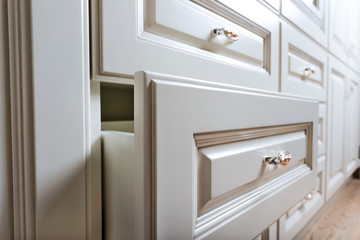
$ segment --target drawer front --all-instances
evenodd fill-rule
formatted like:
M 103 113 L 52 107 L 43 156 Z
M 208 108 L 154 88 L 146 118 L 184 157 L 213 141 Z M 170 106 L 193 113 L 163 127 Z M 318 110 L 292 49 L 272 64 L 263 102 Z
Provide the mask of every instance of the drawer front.
M 119 76 L 131 76 L 140 69 L 182 75 L 227 83 L 276 91 L 278 87 L 279 45 L 279 21 L 277 16 L 260 3 L 256 1 L 238 2 L 224 0 L 220 1 L 186 0 L 162 0 L 128 1 L 105 0 L 100 2 L 101 6 L 99 37 L 99 59 L 100 75 Z M 232 76 L 242 76 L 236 79 Z
M 327 56 L 326 51 L 319 47 L 313 42 L 293 29 L 288 25 L 284 23 L 282 26 L 282 68 L 281 72 L 282 76 L 281 91 L 289 93 L 314 98 L 320 101 L 326 101 L 326 68 L 327 62 L 326 60 Z
M 318 106 L 314 101 L 302 100 L 277 94 L 266 94 L 259 92 L 249 92 L 239 88 L 162 75 L 155 75 L 140 73 L 136 75 L 135 95 L 138 116 L 144 115 L 145 119 L 139 119 L 135 124 L 137 143 L 145 136 L 145 141 L 140 147 L 142 154 L 136 157 L 137 161 L 152 164 L 148 169 L 153 175 L 147 180 L 152 182 L 153 202 L 147 206 L 152 209 L 153 219 L 153 232 L 156 239 L 230 239 L 240 236 L 245 239 L 254 238 L 263 231 L 311 190 L 315 187 L 317 163 L 316 157 Z M 265 157 L 277 157 L 282 151 L 292 151 L 292 160 L 285 166 L 264 164 Z M 297 110 L 306 108 L 308 114 L 304 115 Z M 261 218 L 257 217 L 266 210 L 267 214 Z
M 317 183 L 315 188 L 308 195 L 304 196 L 304 199 L 299 202 L 294 206 L 283 216 L 279 220 L 279 239 L 293 239 L 308 222 L 320 209 L 323 205 L 325 200 L 324 187 L 325 189 L 324 181 L 325 177 L 324 173 L 325 165 L 325 156 L 318 158 L 318 166 Z
M 283 0 L 282 3 L 282 15 L 284 16 L 296 25 L 305 32 L 316 41 L 317 41 L 325 47 L 327 46 L 327 9 L 327 0 Z

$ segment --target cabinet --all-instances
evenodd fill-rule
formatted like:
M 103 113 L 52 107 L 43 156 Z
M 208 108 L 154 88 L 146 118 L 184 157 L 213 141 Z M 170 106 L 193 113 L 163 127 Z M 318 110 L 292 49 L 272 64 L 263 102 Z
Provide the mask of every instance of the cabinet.
M 152 234 L 156 239 L 233 239 L 240 236 L 245 239 L 253 238 L 263 231 L 300 199 L 315 188 L 317 169 L 317 132 L 318 106 L 316 102 L 277 94 L 252 91 L 244 91 L 245 89 L 189 79 L 155 74 L 140 73 L 135 76 L 135 101 L 136 115 L 145 117 L 135 120 L 135 142 L 139 150 L 135 155 L 138 167 L 139 191 L 151 182 L 151 192 L 137 192 L 144 202 L 139 203 L 138 208 L 144 205 L 152 211 L 153 220 L 147 218 L 148 229 L 153 225 Z M 292 155 L 290 163 L 284 167 L 267 165 L 263 161 L 266 156 L 276 156 L 283 151 L 290 151 Z M 152 173 L 145 178 L 141 178 L 143 171 Z M 307 108 L 307 114 L 303 114 L 297 110 Z

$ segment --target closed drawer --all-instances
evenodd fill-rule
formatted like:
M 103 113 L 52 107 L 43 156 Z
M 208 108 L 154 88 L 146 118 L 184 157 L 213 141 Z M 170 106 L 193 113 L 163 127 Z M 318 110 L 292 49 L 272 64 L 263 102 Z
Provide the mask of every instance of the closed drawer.
M 152 226 L 157 239 L 232 239 L 236 238 L 252 239 L 265 230 L 292 206 L 314 188 L 316 182 L 317 164 L 316 158 L 318 106 L 316 102 L 282 95 L 245 90 L 241 88 L 164 75 L 137 73 L 136 78 L 135 93 L 137 116 L 145 116 L 135 122 L 135 143 L 143 141 L 143 145 L 137 145 L 140 153 L 136 158 L 139 163 L 150 164 L 144 169 L 150 173 L 149 179 L 144 179 L 143 185 L 151 183 L 152 202 L 145 202 L 154 213 L 148 220 L 148 227 Z M 264 159 L 274 160 L 284 151 L 290 151 L 293 157 L 288 164 L 283 166 L 264 163 Z M 306 115 L 297 109 L 307 109 Z
M 293 29 L 288 25 L 284 23 L 282 26 L 282 66 L 281 75 L 282 79 L 281 86 L 281 91 L 289 93 L 314 98 L 322 102 L 326 101 L 326 67 L 327 63 L 326 58 L 326 51 L 319 47 L 312 41 Z
M 278 87 L 279 45 L 279 21 L 277 16 L 260 3 L 256 1 L 238 2 L 224 0 L 220 1 L 184 0 L 143 0 L 138 7 L 131 1 L 121 1 L 107 0 L 101 2 L 100 29 L 99 50 L 100 56 L 100 74 L 115 76 L 130 76 L 140 69 L 146 69 L 150 71 L 163 72 L 240 85 L 277 91 Z M 241 76 L 236 79 L 232 76 Z
M 324 182 L 325 174 L 324 176 L 325 162 L 325 156 L 318 158 L 318 166 L 317 183 L 315 188 L 311 191 L 300 201 L 294 206 L 283 216 L 279 220 L 279 239 L 293 239 L 309 221 L 320 209 L 323 205 L 325 200 L 324 189 L 325 187 Z
M 284 16 L 306 33 L 316 41 L 317 41 L 325 47 L 327 46 L 327 29 L 328 31 L 327 23 L 328 25 L 327 17 L 328 13 L 327 8 L 327 0 L 283 0 L 281 12 L 283 16 Z

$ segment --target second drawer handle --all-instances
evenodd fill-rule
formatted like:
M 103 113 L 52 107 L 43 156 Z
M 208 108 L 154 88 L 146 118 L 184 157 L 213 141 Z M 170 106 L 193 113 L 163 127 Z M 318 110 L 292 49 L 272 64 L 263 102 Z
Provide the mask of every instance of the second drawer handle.
M 239 37 L 239 34 L 236 32 L 232 30 L 225 28 L 216 28 L 218 29 L 214 29 L 213 28 L 212 33 L 216 36 L 223 34 L 229 39 L 232 41 L 237 41 Z
M 316 71 L 314 67 L 306 67 L 304 70 L 304 77 L 308 77 L 312 74 L 315 74 Z
M 272 156 L 274 157 L 266 156 L 264 159 L 264 163 L 270 165 L 277 165 L 286 166 L 291 160 L 291 153 L 287 151 L 282 151 L 284 152 L 280 152 L 278 156 Z

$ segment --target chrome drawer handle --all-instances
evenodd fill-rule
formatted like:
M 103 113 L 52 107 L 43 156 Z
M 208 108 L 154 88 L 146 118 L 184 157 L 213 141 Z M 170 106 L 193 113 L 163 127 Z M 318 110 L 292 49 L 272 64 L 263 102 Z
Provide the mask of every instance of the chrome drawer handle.
M 307 201 L 312 200 L 313 199 L 313 195 L 314 194 L 310 193 L 308 194 L 303 198 Z
M 316 71 L 315 68 L 311 67 L 306 67 L 304 70 L 304 75 L 305 77 L 309 77 L 311 74 L 315 74 Z
M 286 166 L 291 160 L 291 153 L 287 151 L 280 152 L 278 156 L 274 156 L 272 157 L 268 156 L 264 157 L 264 163 L 270 165 L 277 165 Z
M 219 35 L 223 34 L 229 39 L 232 41 L 237 41 L 239 37 L 239 34 L 232 30 L 225 28 L 216 28 L 218 29 L 213 29 L 212 32 L 215 36 L 219 36 Z

